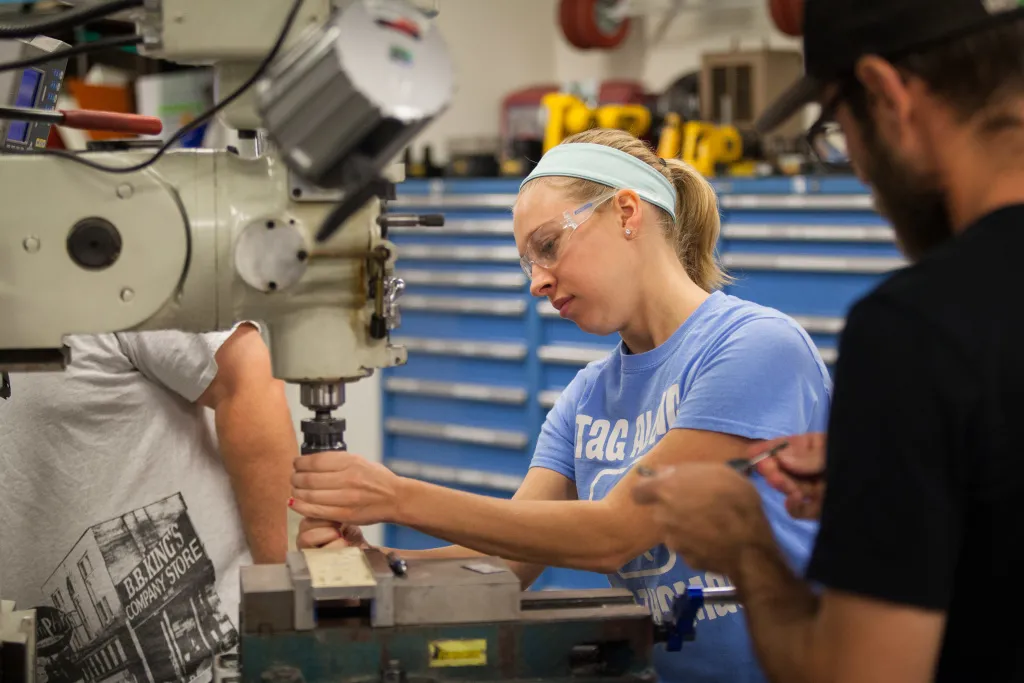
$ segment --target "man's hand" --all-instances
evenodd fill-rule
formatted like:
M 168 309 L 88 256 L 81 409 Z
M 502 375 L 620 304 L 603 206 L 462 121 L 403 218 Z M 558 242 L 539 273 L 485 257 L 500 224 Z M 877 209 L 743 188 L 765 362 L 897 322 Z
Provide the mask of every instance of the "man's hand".
M 822 500 L 825 492 L 824 475 L 826 456 L 826 435 L 822 433 L 813 433 L 762 442 L 751 446 L 747 457 L 753 457 L 786 441 L 789 445 L 774 457 L 762 461 L 756 468 L 771 486 L 786 495 L 786 509 L 793 517 L 801 519 L 816 519 L 820 516 Z
M 731 575 L 739 565 L 740 553 L 748 546 L 775 542 L 763 513 L 760 495 L 749 481 L 726 465 L 717 463 L 693 463 L 664 468 L 649 478 L 640 479 L 633 490 L 633 498 L 638 504 L 653 506 L 653 519 L 662 533 L 666 546 L 683 556 L 694 569 Z
M 370 547 L 364 537 L 359 527 L 325 520 L 304 518 L 300 523 L 296 544 L 298 549 L 341 547 L 353 546 L 365 549 Z
M 294 462 L 295 472 L 292 476 L 292 498 L 288 504 L 304 517 L 353 525 L 360 525 L 396 521 L 401 478 L 379 463 L 373 463 L 360 456 L 344 452 L 329 452 L 298 457 Z

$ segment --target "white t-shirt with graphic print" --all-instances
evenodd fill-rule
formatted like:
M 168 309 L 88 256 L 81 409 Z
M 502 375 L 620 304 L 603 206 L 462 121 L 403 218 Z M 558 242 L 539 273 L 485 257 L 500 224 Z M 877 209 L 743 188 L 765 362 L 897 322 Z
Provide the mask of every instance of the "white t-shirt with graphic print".
M 214 655 L 234 648 L 238 640 L 239 567 L 251 560 L 230 482 L 219 455 L 211 411 L 195 404 L 218 372 L 214 355 L 231 333 L 194 334 L 164 331 L 68 337 L 72 360 L 66 372 L 12 374 L 12 398 L 0 402 L 0 595 L 24 608 L 38 608 L 38 681 L 52 683 L 113 680 L 146 682 L 209 680 Z

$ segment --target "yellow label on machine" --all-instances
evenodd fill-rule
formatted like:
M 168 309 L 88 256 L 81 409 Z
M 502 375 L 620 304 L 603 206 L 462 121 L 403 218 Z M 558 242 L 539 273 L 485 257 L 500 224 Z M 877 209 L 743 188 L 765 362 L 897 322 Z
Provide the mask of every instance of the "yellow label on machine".
M 434 641 L 429 644 L 429 667 L 454 667 L 483 666 L 487 664 L 487 641 L 483 639 L 473 639 L 471 640 L 454 640 Z

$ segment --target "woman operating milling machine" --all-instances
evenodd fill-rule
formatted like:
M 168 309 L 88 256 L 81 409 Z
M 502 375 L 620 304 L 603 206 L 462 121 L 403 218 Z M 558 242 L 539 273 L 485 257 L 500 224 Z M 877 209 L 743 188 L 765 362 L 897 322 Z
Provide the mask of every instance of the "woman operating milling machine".
M 642 141 L 620 130 L 592 130 L 573 136 L 548 152 L 522 184 L 513 213 L 515 239 L 535 296 L 548 298 L 564 317 L 596 336 L 618 333 L 622 340 L 610 355 L 583 368 L 560 396 L 545 420 L 527 476 L 511 501 L 475 495 L 395 475 L 385 467 L 349 453 L 325 453 L 298 459 L 290 505 L 304 517 L 300 547 L 362 542 L 358 525 L 386 522 L 408 526 L 456 545 L 426 551 L 401 551 L 404 557 L 463 557 L 482 554 L 504 557 L 526 587 L 549 565 L 606 573 L 612 585 L 629 589 L 659 619 L 687 585 L 729 585 L 724 577 L 695 572 L 662 544 L 649 511 L 631 499 L 636 463 L 653 466 L 691 461 L 723 462 L 746 455 L 752 441 L 825 430 L 831 390 L 829 374 L 809 336 L 789 316 L 718 291 L 726 279 L 714 256 L 721 226 L 715 192 L 703 177 L 679 160 L 658 158 Z M 739 606 L 709 608 L 698 639 L 682 653 L 655 652 L 661 681 L 763 681 Z M 797 572 L 803 569 L 816 531 L 815 523 L 793 519 L 785 509 L 783 496 L 755 474 L 755 481 L 778 542 Z

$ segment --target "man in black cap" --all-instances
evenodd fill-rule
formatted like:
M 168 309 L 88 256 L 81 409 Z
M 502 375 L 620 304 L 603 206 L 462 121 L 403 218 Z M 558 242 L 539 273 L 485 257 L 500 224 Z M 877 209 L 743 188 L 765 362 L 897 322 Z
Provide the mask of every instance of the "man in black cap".
M 1020 612 L 1024 598 L 1013 586 L 1024 573 L 1024 556 L 1016 545 L 1024 526 L 1024 459 L 1014 426 L 1024 415 L 1024 279 L 1018 269 L 1024 246 L 1024 0 L 807 0 L 803 26 L 807 75 L 764 115 L 759 127 L 766 132 L 817 100 L 823 113 L 809 135 L 826 162 L 845 153 L 894 227 L 900 247 L 914 264 L 898 272 L 852 307 L 841 339 L 829 433 L 821 527 L 805 583 L 780 555 L 751 483 L 722 465 L 684 465 L 637 482 L 636 499 L 654 505 L 668 544 L 696 567 L 727 574 L 738 587 L 748 624 L 766 673 L 776 681 L 1024 681 L 1024 652 L 1017 629 L 997 623 Z M 826 459 L 818 438 L 794 437 L 791 456 Z M 753 444 L 752 454 L 771 444 Z

